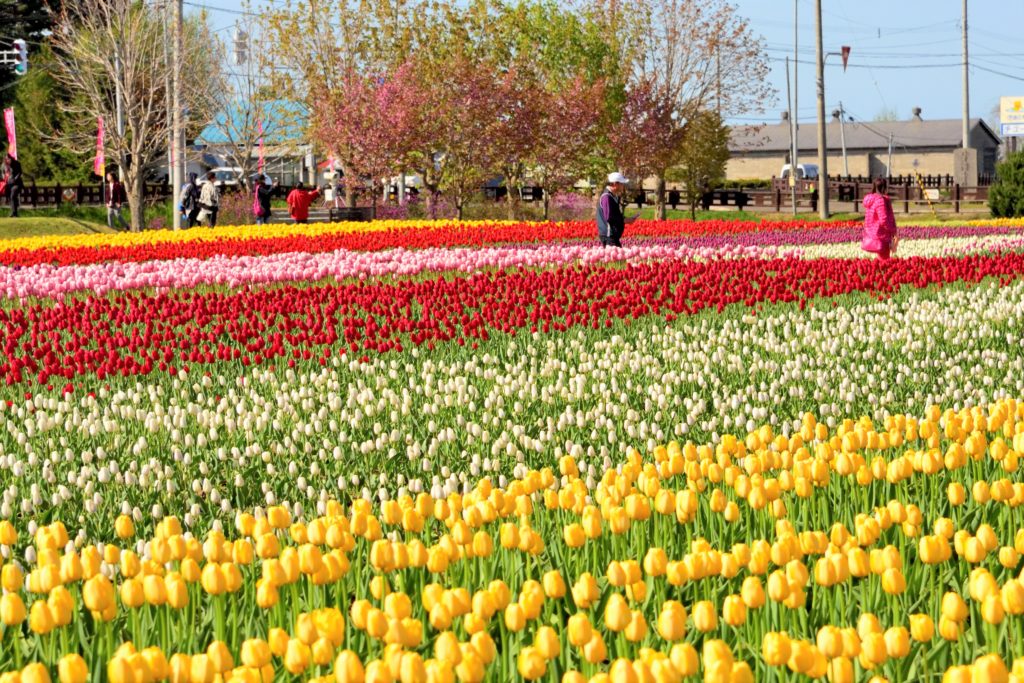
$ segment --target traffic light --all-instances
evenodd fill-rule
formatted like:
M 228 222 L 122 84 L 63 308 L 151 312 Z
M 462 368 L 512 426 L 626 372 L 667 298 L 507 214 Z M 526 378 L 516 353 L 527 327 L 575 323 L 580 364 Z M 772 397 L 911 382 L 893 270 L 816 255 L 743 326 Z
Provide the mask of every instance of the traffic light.
M 14 70 L 17 75 L 22 76 L 26 74 L 28 70 L 28 64 L 27 45 L 25 40 L 16 38 L 13 42 L 14 60 Z

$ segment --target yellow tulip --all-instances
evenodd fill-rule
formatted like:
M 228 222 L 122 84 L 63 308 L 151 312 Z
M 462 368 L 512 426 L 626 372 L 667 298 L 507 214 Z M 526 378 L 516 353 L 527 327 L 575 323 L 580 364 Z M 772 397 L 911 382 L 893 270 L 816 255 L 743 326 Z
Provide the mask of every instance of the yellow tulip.
M 50 683 L 51 679 L 48 669 L 44 664 L 38 663 L 31 663 L 22 669 L 20 679 L 22 683 Z
M 128 515 L 122 514 L 117 517 L 115 521 L 115 532 L 118 537 L 123 540 L 134 536 L 135 530 L 133 521 Z
M 1001 595 L 997 593 L 986 596 L 982 602 L 981 611 L 982 618 L 988 623 L 997 625 L 1001 623 L 1005 617 L 1005 611 L 1002 604 Z
M 58 678 L 61 683 L 84 683 L 88 678 L 89 672 L 85 661 L 78 653 L 71 653 L 62 656 L 58 663 Z
M 934 637 L 935 629 L 934 623 L 930 615 L 918 613 L 920 614 L 914 614 L 909 617 L 910 627 L 910 631 L 912 638 L 918 642 L 928 642 Z
M 688 643 L 678 643 L 671 648 L 670 655 L 670 660 L 680 676 L 687 677 L 696 674 L 698 670 L 699 662 L 698 654 L 693 646 Z
M 907 629 L 901 626 L 888 628 L 883 635 L 887 655 L 892 658 L 901 658 L 907 656 L 910 650 L 910 639 Z
M 626 639 L 630 642 L 639 642 L 645 637 L 648 631 L 648 627 L 645 618 L 640 610 L 635 610 L 630 613 L 630 619 L 629 623 L 625 629 L 625 633 Z
M 988 681 L 992 682 L 1003 681 L 1007 681 L 1009 677 L 1009 673 L 1003 661 L 999 655 L 993 653 L 981 657 L 976 660 L 973 665 L 973 681 Z
M 309 646 L 296 638 L 292 638 L 288 642 L 284 658 L 284 666 L 287 671 L 293 675 L 299 675 L 307 669 L 311 661 L 311 652 Z
M 659 633 L 665 640 L 672 641 L 681 640 L 685 635 L 686 629 L 687 613 L 685 607 L 679 602 L 673 600 L 669 600 L 664 603 L 658 618 L 657 627 Z
M 335 660 L 334 667 L 334 671 L 336 683 L 364 683 L 365 677 L 365 671 L 362 663 L 358 655 L 354 652 L 350 650 L 345 650 L 338 654 Z
M 724 601 L 722 611 L 722 617 L 726 624 L 733 627 L 737 627 L 745 623 L 747 616 L 747 608 L 740 595 L 728 595 Z
M 612 594 L 606 604 L 604 612 L 604 623 L 607 628 L 614 632 L 621 632 L 628 626 L 631 618 L 630 611 L 625 599 L 619 594 Z
M 607 651 L 605 643 L 602 636 L 598 631 L 594 631 L 590 640 L 583 648 L 583 655 L 585 660 L 593 665 L 603 661 L 607 658 Z
M 953 592 L 948 592 L 944 594 L 941 604 L 941 608 L 942 616 L 956 622 L 960 622 L 966 619 L 968 615 L 968 609 L 962 598 L 957 594 Z
M 784 666 L 789 660 L 791 653 L 791 642 L 786 633 L 770 632 L 766 633 L 762 641 L 762 655 L 766 663 L 770 666 Z
M 522 677 L 527 680 L 535 680 L 545 675 L 547 670 L 547 662 L 544 656 L 535 648 L 531 646 L 527 646 L 520 650 L 517 660 L 517 670 Z
M 567 589 L 561 574 L 556 570 L 551 570 L 544 574 L 542 583 L 544 588 L 545 595 L 551 599 L 559 599 L 565 596 Z
M 693 606 L 693 618 L 694 626 L 701 632 L 708 632 L 717 628 L 717 616 L 714 604 L 710 601 L 700 601 Z
M 6 627 L 15 626 L 22 623 L 26 617 L 26 608 L 20 596 L 16 593 L 6 593 L 0 600 L 0 619 Z
M 41 635 L 45 635 L 51 631 L 54 627 L 54 621 L 47 603 L 42 600 L 37 600 L 32 604 L 29 615 L 29 625 L 31 630 L 35 633 Z
M 455 667 L 461 662 L 462 656 L 460 645 L 456 636 L 451 631 L 447 631 L 440 634 L 435 641 L 434 650 L 435 657 L 440 660 L 448 662 Z

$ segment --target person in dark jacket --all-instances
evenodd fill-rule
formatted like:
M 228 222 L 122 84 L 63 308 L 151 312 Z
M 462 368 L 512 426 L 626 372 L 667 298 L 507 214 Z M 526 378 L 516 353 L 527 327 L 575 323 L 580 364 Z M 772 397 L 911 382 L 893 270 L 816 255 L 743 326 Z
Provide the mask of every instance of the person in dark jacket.
M 629 181 L 620 172 L 610 173 L 607 179 L 608 183 L 598 202 L 596 220 L 599 238 L 603 246 L 622 247 L 620 240 L 624 232 L 625 225 L 631 224 L 639 218 L 639 214 L 627 219 L 624 214 L 622 206 L 622 196 Z
M 18 217 L 18 213 L 23 183 L 22 167 L 19 161 L 8 152 L 4 165 L 4 177 L 6 181 L 6 191 L 8 195 L 11 212 L 10 217 Z
M 179 209 L 183 216 L 187 221 L 188 227 L 191 228 L 198 224 L 198 216 L 200 211 L 199 202 L 199 190 L 196 173 L 190 172 L 188 175 L 188 181 L 180 190 Z
M 112 230 L 117 227 L 116 223 L 123 229 L 127 230 L 129 227 L 122 214 L 122 205 L 127 202 L 127 196 L 123 185 L 118 179 L 114 172 L 108 172 L 104 186 L 104 201 L 107 211 L 107 224 Z
M 274 189 L 279 184 L 275 181 L 273 185 L 268 184 L 266 177 L 262 174 L 257 174 L 255 181 L 255 203 L 259 206 L 259 210 L 255 218 L 257 225 L 263 225 L 269 223 L 271 214 L 271 197 Z

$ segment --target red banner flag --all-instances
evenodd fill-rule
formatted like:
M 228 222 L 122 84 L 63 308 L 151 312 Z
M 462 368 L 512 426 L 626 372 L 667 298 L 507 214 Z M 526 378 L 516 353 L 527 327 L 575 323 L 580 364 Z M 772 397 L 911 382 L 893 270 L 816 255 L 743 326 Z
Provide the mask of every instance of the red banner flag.
M 258 120 L 258 127 L 259 136 L 258 143 L 259 151 L 258 166 L 258 171 L 263 172 L 265 163 L 263 129 L 262 120 Z
M 4 110 L 4 120 L 6 128 L 8 141 L 8 153 L 15 159 L 17 159 L 17 144 L 15 122 L 15 114 L 13 108 L 8 108 Z
M 96 148 L 96 152 L 94 162 L 94 174 L 103 177 L 105 165 L 104 138 L 104 121 L 102 116 L 98 118 L 98 127 Z
M 847 66 L 849 57 L 851 50 L 851 46 L 841 46 L 841 53 L 844 71 L 845 73 Z

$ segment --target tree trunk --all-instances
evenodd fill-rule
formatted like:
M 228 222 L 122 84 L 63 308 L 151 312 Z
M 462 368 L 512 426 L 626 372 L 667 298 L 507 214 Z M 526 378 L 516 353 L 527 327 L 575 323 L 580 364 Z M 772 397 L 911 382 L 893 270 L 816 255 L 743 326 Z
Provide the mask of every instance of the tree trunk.
M 516 186 L 511 183 L 506 182 L 507 196 L 506 201 L 508 216 L 508 218 L 511 222 L 515 220 L 517 202 L 514 194 Z
M 132 232 L 138 232 L 143 229 L 145 200 L 144 195 L 144 177 L 137 165 L 133 165 L 125 171 L 125 189 L 129 205 L 129 224 Z
M 345 180 L 344 184 L 345 200 L 346 206 L 349 208 L 355 208 L 356 204 L 355 187 L 355 183 L 351 181 L 353 177 L 351 167 L 346 164 L 342 163 L 342 170 Z
M 543 220 L 548 222 L 549 218 L 549 203 L 550 193 L 547 187 L 543 187 Z
M 505 184 L 507 191 L 507 205 L 508 219 L 513 222 L 516 218 L 516 211 L 518 204 L 519 196 L 515 193 L 519 190 L 520 184 L 518 174 L 514 169 L 508 167 L 504 168 Z
M 655 200 L 656 210 L 656 219 L 660 221 L 666 220 L 666 215 L 665 190 L 666 184 L 663 172 L 662 173 L 656 176 L 656 196 Z

